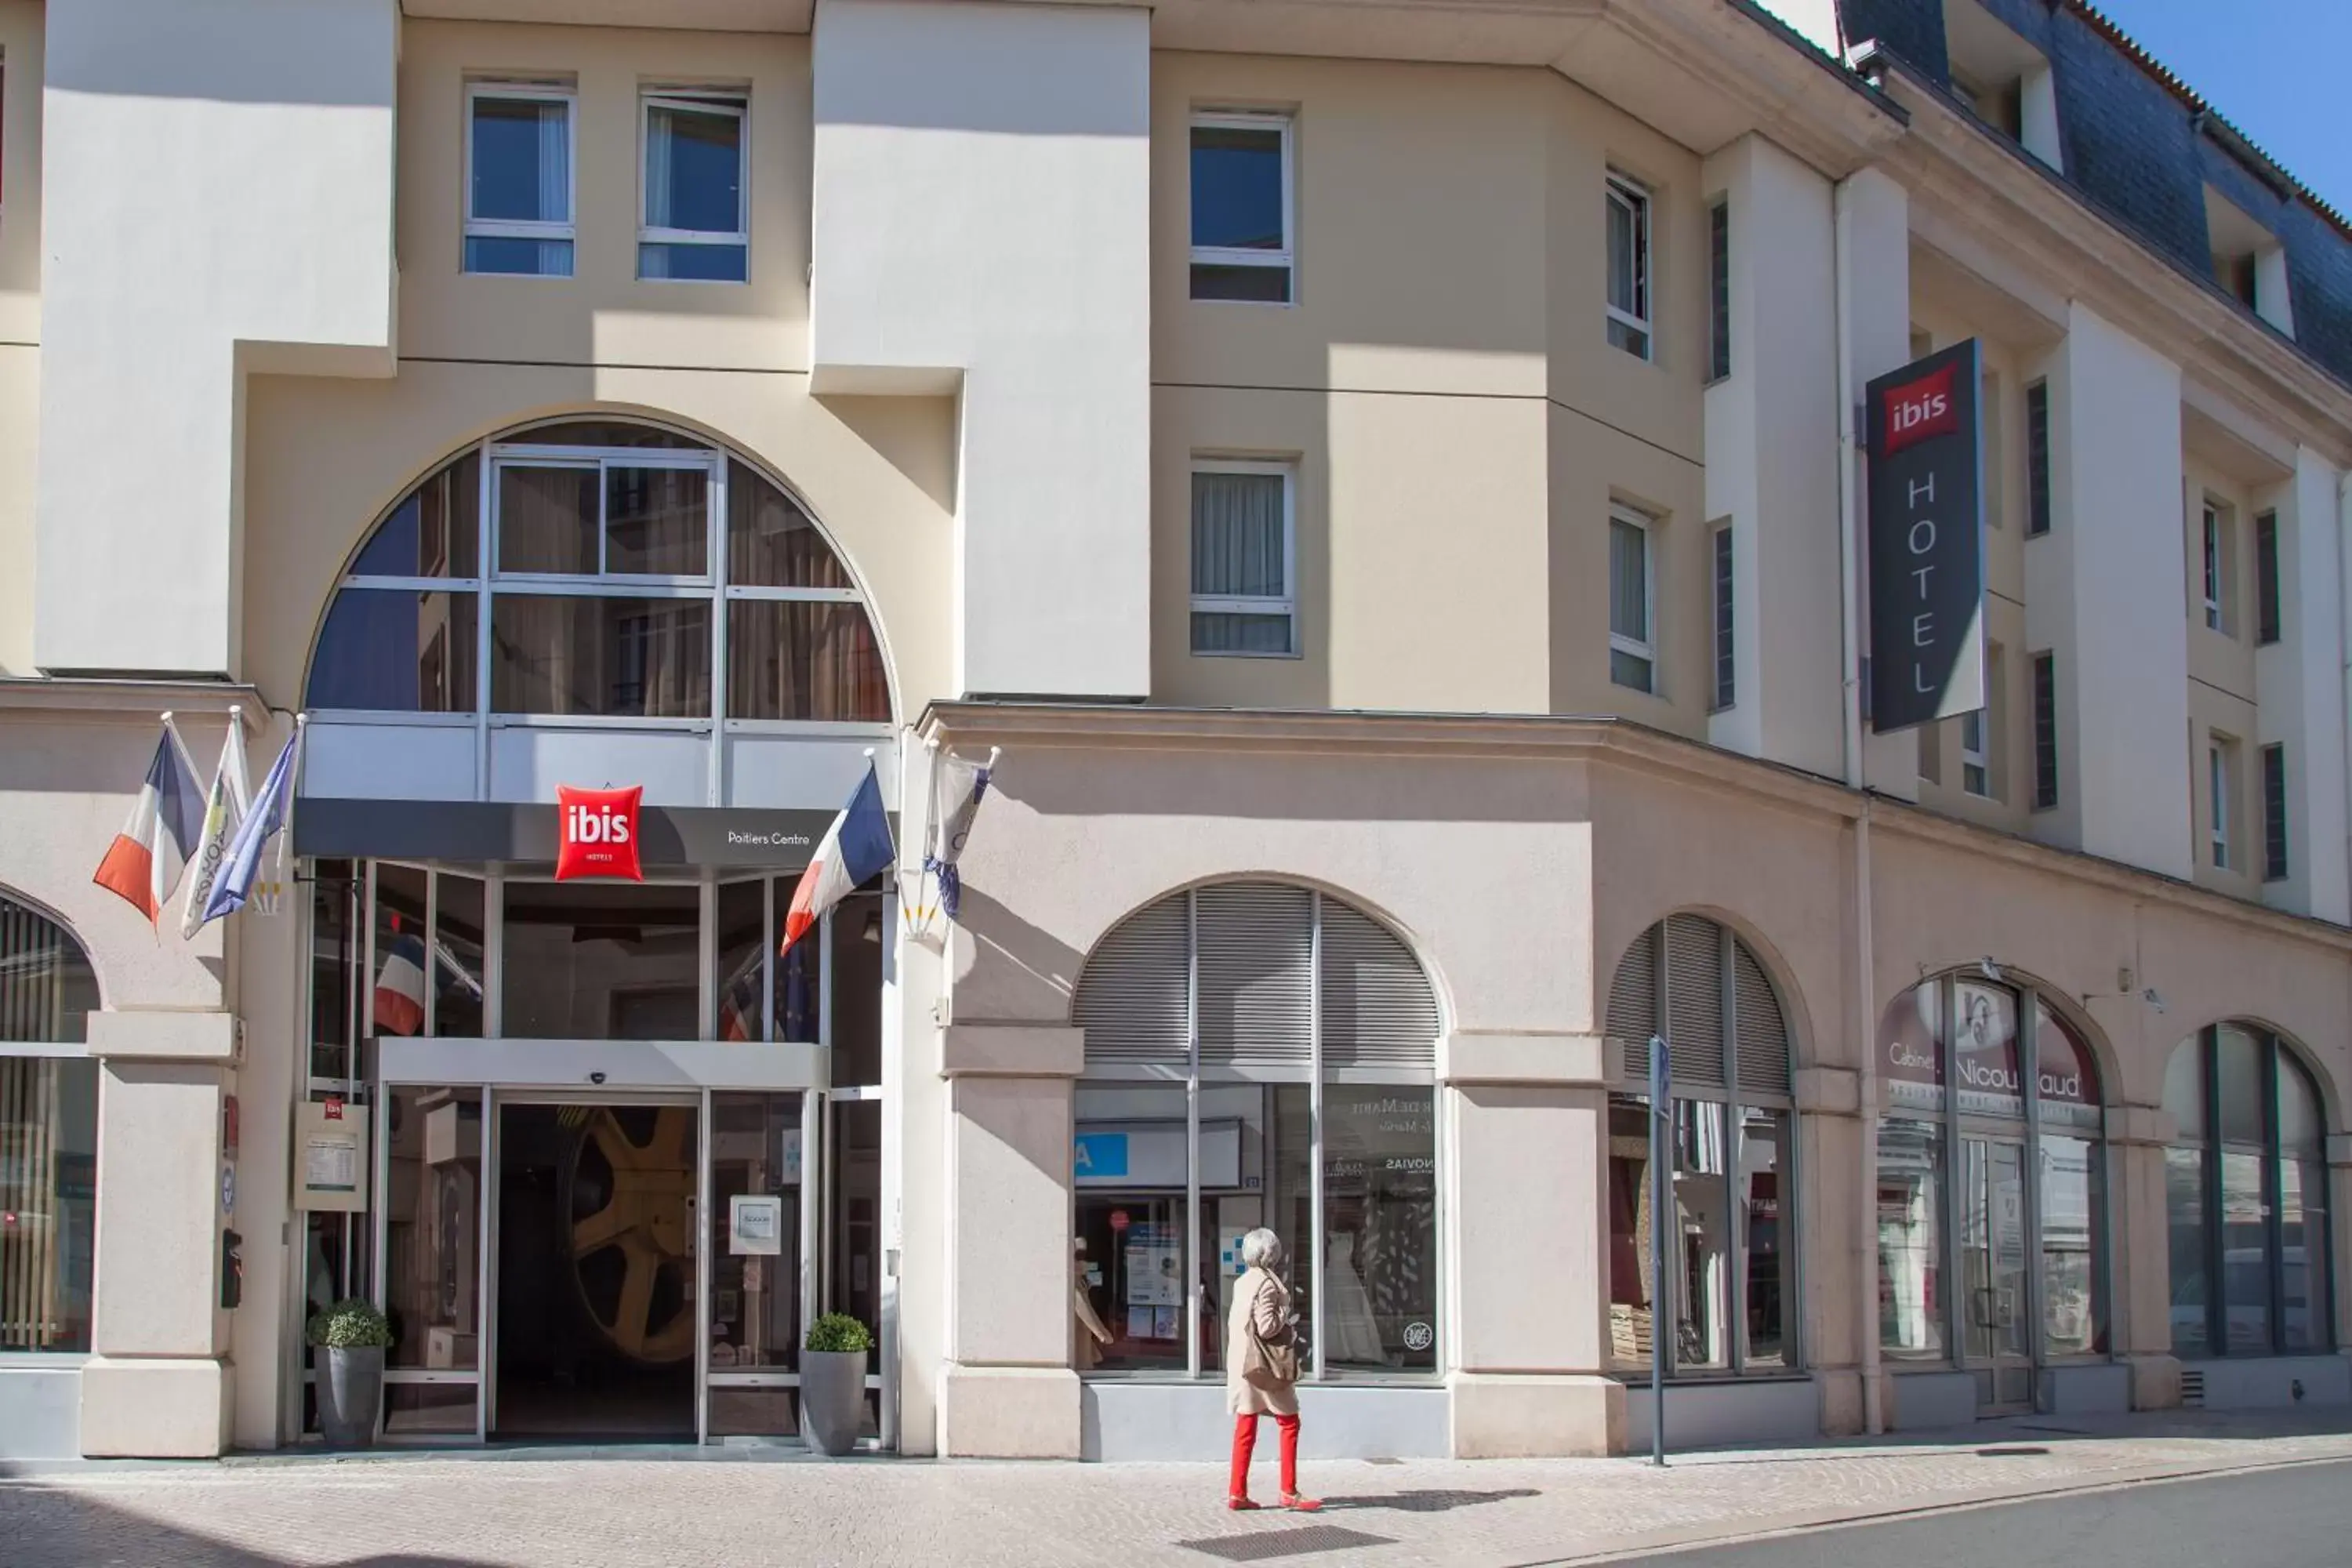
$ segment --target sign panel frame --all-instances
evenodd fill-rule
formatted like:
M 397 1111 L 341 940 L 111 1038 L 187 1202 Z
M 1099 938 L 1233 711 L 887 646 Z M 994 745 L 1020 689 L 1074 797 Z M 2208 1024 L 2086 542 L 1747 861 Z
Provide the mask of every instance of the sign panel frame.
M 1983 356 L 1974 338 L 1945 348 L 1871 381 L 1866 391 L 1869 678 L 1867 698 L 1872 732 L 1895 733 L 1986 708 L 1984 447 L 1980 397 Z

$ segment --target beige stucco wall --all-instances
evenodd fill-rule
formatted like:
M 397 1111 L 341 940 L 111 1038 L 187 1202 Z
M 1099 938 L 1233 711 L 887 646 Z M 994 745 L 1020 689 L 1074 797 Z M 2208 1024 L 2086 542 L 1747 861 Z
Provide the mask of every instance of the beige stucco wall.
M 12 89 L 0 97 L 0 675 L 33 674 L 34 487 L 38 405 L 41 94 L 23 88 L 40 81 L 44 9 L 37 0 L 0 0 L 0 65 Z

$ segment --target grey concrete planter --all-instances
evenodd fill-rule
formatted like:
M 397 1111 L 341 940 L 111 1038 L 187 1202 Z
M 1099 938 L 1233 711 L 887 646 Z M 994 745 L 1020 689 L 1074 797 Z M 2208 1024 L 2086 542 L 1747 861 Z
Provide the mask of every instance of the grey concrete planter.
M 315 1388 L 321 1431 L 328 1445 L 337 1447 L 363 1447 L 373 1446 L 381 1405 L 384 1352 L 380 1346 L 320 1348 Z
M 856 1446 L 864 1419 L 867 1352 L 822 1352 L 803 1350 L 800 1357 L 801 1424 L 812 1449 L 829 1456 L 847 1455 Z

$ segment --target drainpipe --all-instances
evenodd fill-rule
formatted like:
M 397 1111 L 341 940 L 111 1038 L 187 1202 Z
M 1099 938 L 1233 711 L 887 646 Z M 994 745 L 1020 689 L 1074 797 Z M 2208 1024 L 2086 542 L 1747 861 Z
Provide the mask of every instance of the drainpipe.
M 1855 1236 L 1858 1283 L 1854 1303 L 1865 1433 L 1875 1435 L 1885 1431 L 1878 1317 L 1876 1208 L 1879 1098 L 1874 1042 L 1874 939 L 1871 863 L 1871 804 L 1864 774 L 1863 669 L 1860 627 L 1863 543 L 1860 488 L 1861 437 L 1855 422 L 1864 392 L 1853 368 L 1851 182 L 1840 182 L 1833 193 L 1839 492 L 1841 535 L 1843 770 L 1845 784 L 1862 796 L 1854 826 L 1853 894 L 1857 938 L 1854 957 L 1854 1016 L 1861 1047 L 1858 1089 L 1861 1131 L 1859 1200 Z

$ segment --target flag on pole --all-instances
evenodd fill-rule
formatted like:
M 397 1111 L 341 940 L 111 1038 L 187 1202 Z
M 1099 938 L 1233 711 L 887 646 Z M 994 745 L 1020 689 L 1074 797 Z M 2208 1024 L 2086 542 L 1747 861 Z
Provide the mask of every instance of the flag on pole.
M 92 880 L 125 900 L 153 922 L 176 886 L 202 826 L 202 808 L 196 778 L 176 731 L 166 713 L 163 732 L 128 819 L 105 853 Z
M 240 826 L 249 807 L 251 790 L 246 763 L 240 708 L 232 707 L 221 756 L 205 802 L 202 826 L 191 863 L 181 921 L 182 939 L 191 940 L 206 921 L 204 911 L 226 855 L 227 842 Z
M 959 862 L 976 813 L 988 789 L 1000 752 L 992 748 L 987 764 L 974 764 L 950 752 L 936 761 L 933 771 L 933 800 L 923 870 L 937 879 L 939 909 L 952 921 L 959 916 L 961 887 Z
M 818 920 L 856 889 L 891 865 L 896 856 L 874 766 L 869 757 L 865 774 L 842 811 L 836 815 L 793 890 L 779 954 L 788 951 Z
M 424 1026 L 425 993 L 425 948 L 421 936 L 413 931 L 404 930 L 401 917 L 394 911 L 391 916 L 391 934 L 380 965 L 373 996 L 375 1027 L 379 1033 L 410 1037 L 420 1033 Z
M 225 853 L 223 863 L 204 911 L 204 920 L 217 919 L 243 908 L 253 896 L 266 845 L 285 825 L 290 814 L 303 723 L 298 717 L 294 734 L 289 739 Z

